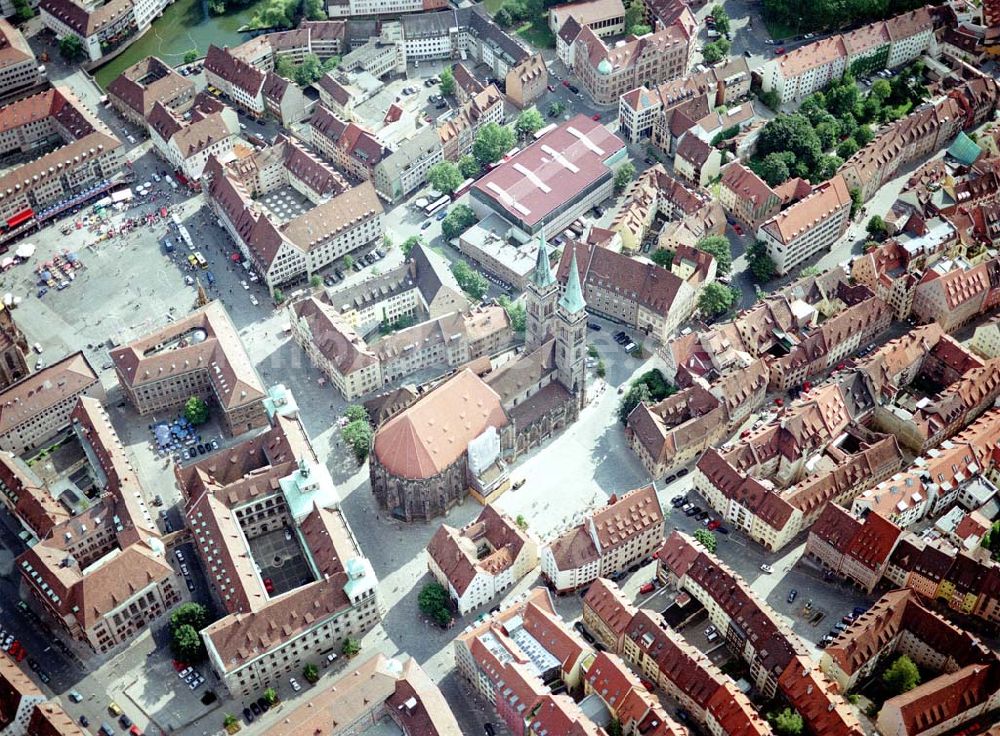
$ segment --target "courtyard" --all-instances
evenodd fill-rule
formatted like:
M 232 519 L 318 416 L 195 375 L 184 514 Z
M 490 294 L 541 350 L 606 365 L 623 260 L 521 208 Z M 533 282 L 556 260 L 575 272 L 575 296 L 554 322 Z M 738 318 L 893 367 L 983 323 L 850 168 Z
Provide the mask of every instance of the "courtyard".
M 262 579 L 271 581 L 273 588 L 268 595 L 275 597 L 308 583 L 314 579 L 312 573 L 295 536 L 290 527 L 280 527 L 248 540 L 252 557 L 259 566 Z

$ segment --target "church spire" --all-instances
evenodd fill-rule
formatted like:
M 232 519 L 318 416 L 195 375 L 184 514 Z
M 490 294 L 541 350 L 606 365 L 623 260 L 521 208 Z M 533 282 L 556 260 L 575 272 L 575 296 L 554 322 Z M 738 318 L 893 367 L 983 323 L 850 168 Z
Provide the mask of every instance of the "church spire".
M 531 279 L 536 286 L 542 289 L 549 287 L 555 284 L 555 280 L 551 270 L 547 245 L 543 227 L 540 232 L 539 241 L 539 246 L 536 263 Z
M 586 305 L 582 293 L 576 256 L 576 249 L 571 243 L 566 246 L 573 248 L 572 256 L 565 291 L 559 302 L 560 306 L 569 313 L 572 314 L 583 311 Z

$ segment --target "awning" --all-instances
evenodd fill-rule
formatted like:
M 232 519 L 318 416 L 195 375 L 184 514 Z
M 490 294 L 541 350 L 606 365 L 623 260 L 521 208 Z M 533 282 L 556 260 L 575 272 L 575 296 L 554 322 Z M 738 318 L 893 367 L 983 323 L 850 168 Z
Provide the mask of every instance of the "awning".
M 17 213 L 7 220 L 7 228 L 13 228 L 25 222 L 34 216 L 34 211 L 30 207 Z

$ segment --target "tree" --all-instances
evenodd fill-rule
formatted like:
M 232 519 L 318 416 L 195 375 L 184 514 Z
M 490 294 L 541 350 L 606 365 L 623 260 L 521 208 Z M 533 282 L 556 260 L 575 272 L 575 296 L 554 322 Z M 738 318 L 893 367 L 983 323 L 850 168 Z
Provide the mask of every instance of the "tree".
M 451 240 L 457 237 L 470 227 L 477 222 L 477 218 L 472 208 L 464 204 L 460 204 L 452 207 L 442 222 L 442 233 L 447 240 Z
M 767 107 L 773 111 L 778 112 L 780 105 L 780 94 L 774 89 L 768 91 L 759 93 L 758 96 L 759 101 L 763 103 Z
M 852 135 L 859 146 L 866 146 L 874 137 L 874 133 L 869 125 L 860 125 Z
M 626 9 L 625 16 L 625 25 L 626 33 L 633 33 L 632 28 L 644 22 L 645 9 L 642 0 L 631 0 Z
M 373 436 L 373 431 L 371 426 L 367 418 L 351 421 L 340 430 L 344 440 L 353 451 L 359 464 L 364 462 L 369 453 Z
M 851 199 L 850 219 L 853 220 L 863 203 L 862 194 L 860 189 L 856 187 L 852 187 L 849 191 Z
M 278 699 L 277 693 L 275 689 L 269 686 L 263 693 L 263 697 L 270 708 L 272 707 L 277 703 Z
M 715 21 L 715 28 L 719 33 L 725 35 L 731 31 L 730 19 L 727 12 L 722 5 L 716 4 L 711 9 L 710 13 Z
M 184 416 L 192 425 L 199 426 L 207 422 L 209 415 L 209 408 L 206 402 L 198 396 L 192 396 L 187 401 L 184 408 Z
M 560 116 L 565 110 L 565 104 L 559 101 L 554 101 L 549 105 L 547 113 L 549 117 L 554 118 Z
M 204 646 L 201 638 L 196 629 L 187 623 L 170 631 L 170 645 L 173 657 L 179 661 L 190 664 L 200 662 L 205 656 Z
M 238 718 L 233 714 L 224 714 L 223 725 L 227 730 L 235 727 L 238 723 Z
M 543 117 L 539 112 L 536 107 L 533 106 L 520 113 L 515 124 L 515 131 L 520 139 L 526 139 L 545 126 Z
M 313 274 L 310 278 L 310 285 L 313 289 L 319 287 L 322 283 L 322 278 L 317 274 Z
M 487 281 L 484 276 L 470 268 L 466 261 L 455 261 L 451 269 L 459 286 L 469 297 L 475 301 L 481 300 L 488 291 L 489 286 Z
M 196 61 L 199 57 L 198 50 L 192 49 L 184 53 L 183 62 L 185 64 L 190 64 Z
M 409 257 L 413 249 L 418 245 L 423 245 L 425 240 L 419 235 L 412 235 L 403 242 L 400 247 L 404 257 L 404 259 Z
M 502 7 L 494 14 L 494 21 L 502 28 L 508 28 L 513 24 L 513 20 L 509 11 L 506 7 Z
M 467 179 L 473 179 L 479 176 L 481 169 L 480 165 L 473 156 L 466 154 L 461 157 L 458 163 L 459 170 L 462 176 Z
M 285 297 L 284 293 L 281 289 L 277 287 L 273 289 L 272 294 L 274 300 L 276 304 L 281 304 L 285 301 Z
M 732 290 L 721 284 L 713 282 L 705 286 L 698 300 L 698 307 L 705 316 L 710 317 L 714 317 L 723 314 L 728 311 L 735 301 L 735 296 Z
M 448 593 L 441 584 L 435 581 L 425 584 L 418 595 L 418 605 L 422 613 L 443 628 L 447 626 L 452 620 L 452 613 Z
M 731 46 L 729 41 L 724 38 L 720 38 L 705 45 L 702 50 L 703 59 L 706 64 L 715 64 L 728 56 Z
M 427 172 L 427 179 L 435 189 L 445 194 L 451 194 L 461 185 L 464 179 L 457 165 L 448 161 L 442 161 L 430 167 Z
M 758 283 L 763 283 L 769 281 L 775 277 L 776 273 L 776 267 L 773 261 L 769 255 L 764 244 L 759 241 L 755 241 L 747 250 L 747 257 L 751 272 Z
M 341 57 L 336 55 L 327 58 L 322 64 L 322 70 L 324 74 L 337 68 L 341 61 Z
M 620 721 L 616 718 L 612 718 L 607 727 L 607 732 L 608 736 L 624 736 L 623 728 Z
M 358 421 L 368 421 L 368 414 L 364 407 L 355 404 L 353 405 L 349 405 L 345 410 L 344 415 L 349 422 Z
M 880 241 L 886 237 L 888 233 L 887 227 L 882 217 L 876 214 L 871 217 L 868 222 L 866 228 L 867 233 L 875 239 Z
M 799 273 L 799 278 L 815 277 L 821 275 L 821 269 L 817 266 L 813 265 L 801 269 Z
M 304 0 L 303 5 L 303 9 L 306 19 L 314 21 L 325 20 L 327 15 L 324 9 L 324 4 L 323 0 Z
M 516 332 L 523 333 L 526 328 L 526 309 L 524 305 L 519 302 L 513 302 L 505 295 L 501 295 L 498 300 L 499 305 L 503 307 L 507 313 L 511 321 L 512 329 Z
M 500 160 L 506 152 L 514 146 L 515 140 L 514 133 L 509 129 L 494 122 L 490 122 L 480 128 L 473 145 L 473 155 L 482 166 L 486 166 Z
M 446 68 L 439 74 L 440 81 L 440 85 L 441 94 L 449 96 L 455 94 L 455 85 L 454 74 L 450 68 Z
M 616 171 L 614 179 L 614 189 L 617 193 L 623 191 L 633 179 L 635 175 L 635 167 L 629 160 Z
M 782 155 L 776 152 L 772 152 L 763 158 L 755 168 L 755 172 L 769 185 L 773 187 L 778 185 L 789 179 L 791 175 L 788 167 Z
M 664 268 L 669 269 L 671 266 L 674 253 L 664 248 L 658 248 L 651 254 L 650 258 L 652 262 Z
M 276 57 L 275 66 L 275 72 L 277 75 L 287 79 L 294 79 L 296 72 L 296 66 L 287 55 L 280 55 Z
M 353 257 L 349 254 L 344 256 L 343 260 L 343 264 L 345 269 L 349 269 L 353 268 L 355 261 Z
M 76 61 L 82 59 L 85 54 L 82 41 L 76 35 L 65 35 L 59 42 L 60 54 L 68 61 Z
M 709 553 L 714 553 L 717 548 L 717 540 L 714 534 L 706 529 L 695 529 L 693 536 Z
M 820 159 L 822 148 L 817 134 L 809 120 L 802 114 L 780 115 L 771 120 L 762 128 L 758 141 L 758 155 L 766 157 L 771 152 L 790 152 L 796 164 L 801 164 L 803 173 L 808 174 Z
M 171 614 L 169 622 L 169 629 L 173 631 L 185 625 L 190 626 L 196 630 L 200 630 L 208 624 L 208 614 L 207 609 L 203 605 L 193 602 L 188 602 L 177 606 Z
M 347 638 L 342 645 L 342 654 L 348 658 L 352 658 L 362 651 L 360 644 L 355 638 Z
M 1000 521 L 995 521 L 984 535 L 981 541 L 981 546 L 989 550 L 993 559 L 997 559 L 1000 554 Z
M 804 728 L 803 718 L 793 709 L 787 706 L 784 710 L 774 713 L 768 715 L 768 719 L 771 723 L 776 733 L 780 736 L 800 736 Z
M 729 240 L 724 236 L 708 236 L 699 241 L 696 246 L 701 251 L 708 253 L 714 257 L 716 261 L 718 273 L 724 275 L 730 272 L 732 264 L 732 256 Z
M 27 0 L 15 0 L 14 5 L 17 20 L 23 22 L 35 16 L 35 12 Z
M 523 515 L 518 515 L 515 520 L 515 524 L 523 531 L 527 530 L 529 525 L 527 521 Z
M 317 55 L 311 53 L 305 55 L 301 64 L 299 64 L 294 73 L 294 81 L 301 87 L 308 86 L 322 77 L 324 73 L 322 63 Z
M 623 397 L 618 410 L 618 415 L 619 421 L 623 424 L 627 423 L 628 417 L 635 408 L 641 403 L 651 403 L 652 399 L 649 388 L 645 383 L 637 383 L 632 385 Z
M 908 692 L 916 687 L 921 681 L 921 676 L 916 664 L 905 654 L 898 657 L 883 673 L 882 679 L 885 686 L 894 696 Z
M 606 375 L 606 366 L 603 360 L 599 360 L 596 366 L 595 372 L 598 377 L 603 379 Z
M 858 143 L 853 138 L 849 137 L 839 143 L 836 150 L 837 156 L 845 160 L 851 157 L 859 148 Z
M 303 676 L 311 685 L 317 682 L 319 678 L 319 671 L 315 664 L 309 663 L 303 667 Z

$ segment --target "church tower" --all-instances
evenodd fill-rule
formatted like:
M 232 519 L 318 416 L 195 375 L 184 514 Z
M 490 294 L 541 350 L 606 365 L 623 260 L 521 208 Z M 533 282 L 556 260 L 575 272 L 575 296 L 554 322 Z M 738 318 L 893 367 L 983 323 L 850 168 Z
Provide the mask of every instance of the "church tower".
M 541 233 L 536 264 L 525 291 L 526 311 L 525 350 L 531 353 L 554 335 L 552 329 L 556 314 L 556 307 L 559 289 L 550 266 L 548 250 L 543 229 Z
M 586 341 L 587 333 L 585 304 L 581 286 L 575 248 L 574 248 L 570 264 L 565 291 L 558 303 L 556 326 L 555 324 L 557 378 L 567 390 L 574 394 L 577 410 L 583 407 L 585 396 L 586 362 L 587 348 Z M 574 247 L 571 243 L 566 247 Z

